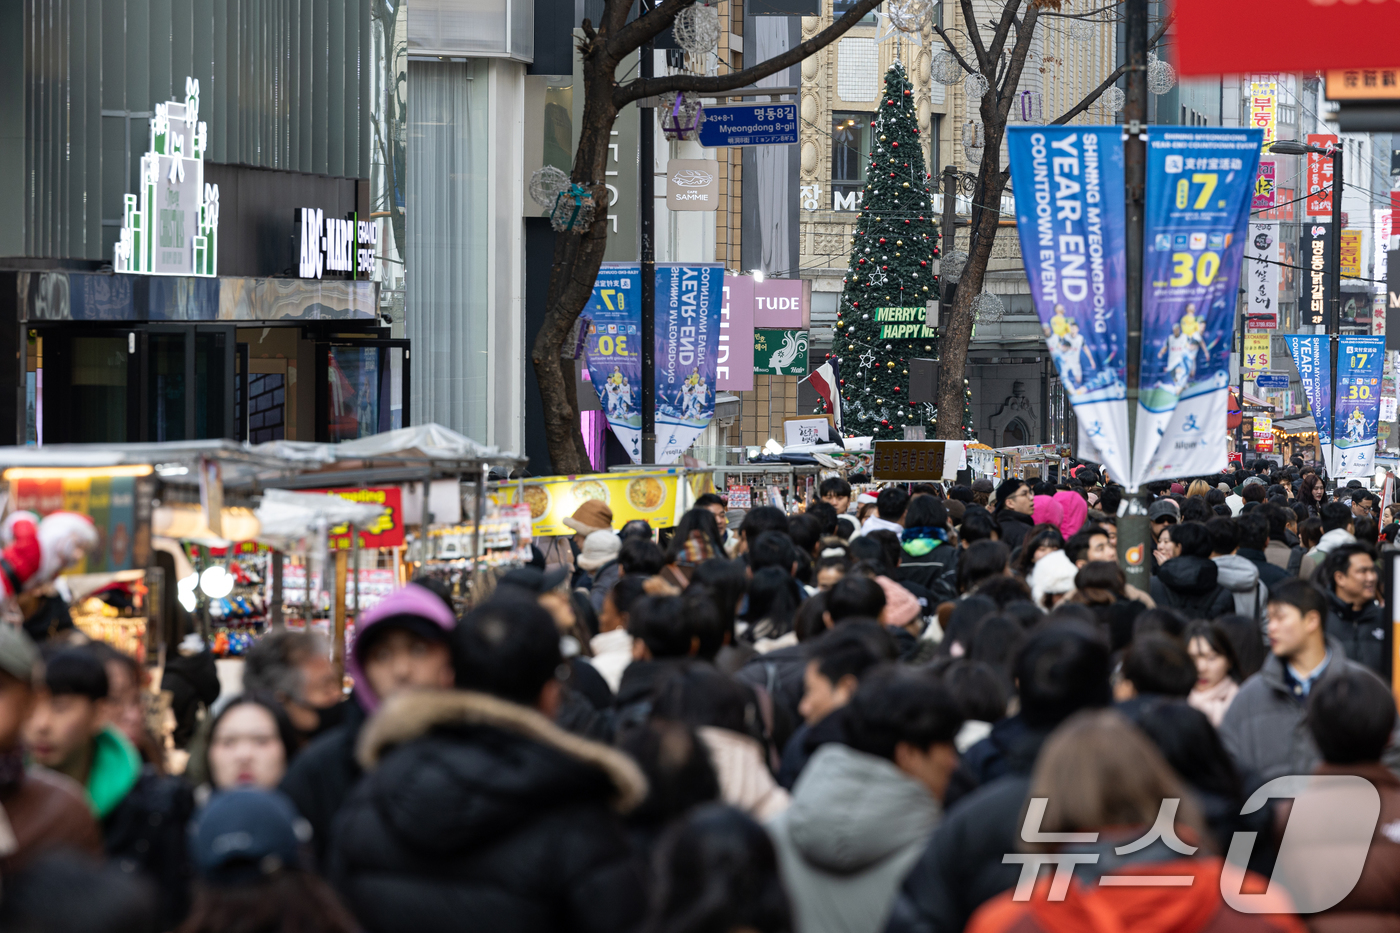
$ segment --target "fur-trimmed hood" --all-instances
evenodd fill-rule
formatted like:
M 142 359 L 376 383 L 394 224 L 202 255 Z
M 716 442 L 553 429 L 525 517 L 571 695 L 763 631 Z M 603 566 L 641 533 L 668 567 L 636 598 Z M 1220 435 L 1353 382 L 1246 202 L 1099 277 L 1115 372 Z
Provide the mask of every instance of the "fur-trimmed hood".
M 642 802 L 647 792 L 646 778 L 630 757 L 609 747 L 564 731 L 535 710 L 479 692 L 425 690 L 404 692 L 389 699 L 361 732 L 357 749 L 358 762 L 371 773 L 387 762 L 393 749 L 426 736 L 445 746 L 472 745 L 472 753 L 455 760 L 441 749 L 430 755 L 430 765 L 449 772 L 448 777 L 488 796 L 499 791 L 517 804 L 536 791 L 551 797 L 558 794 L 562 785 L 577 793 L 587 793 L 589 785 L 607 782 L 612 808 L 625 815 Z M 495 734 L 479 743 L 470 741 L 473 730 Z M 499 758 L 490 769 L 481 766 Z M 525 751 L 531 744 L 539 749 Z

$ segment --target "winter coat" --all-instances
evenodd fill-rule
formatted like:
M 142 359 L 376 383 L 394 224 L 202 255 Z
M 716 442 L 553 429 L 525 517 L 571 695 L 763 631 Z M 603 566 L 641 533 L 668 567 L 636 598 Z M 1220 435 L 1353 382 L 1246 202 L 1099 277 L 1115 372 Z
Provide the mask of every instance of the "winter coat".
M 708 752 L 718 780 L 723 801 L 746 812 L 759 822 L 765 822 L 786 810 L 791 799 L 788 791 L 778 785 L 765 760 L 762 743 L 750 736 L 722 728 L 702 726 L 697 731 Z
M 1289 562 L 1286 569 L 1289 576 L 1298 576 L 1301 568 L 1301 562 L 1306 552 L 1302 545 L 1296 545 L 1290 549 L 1290 555 Z
M 1263 616 L 1268 600 L 1268 587 L 1261 581 L 1258 569 L 1250 560 L 1234 554 L 1210 558 L 1216 564 L 1219 584 L 1229 590 L 1233 596 L 1235 613 L 1257 621 Z
M 1014 550 L 1021 545 L 1027 533 L 1034 525 L 1032 516 L 1009 509 L 1004 509 L 993 515 L 999 526 L 1001 541 L 1010 549 Z
M 1311 581 L 1316 570 L 1324 561 L 1326 557 L 1333 550 L 1339 547 L 1357 543 L 1357 539 L 1349 532 L 1344 529 L 1334 529 L 1323 534 L 1319 540 L 1318 544 L 1300 560 L 1298 575 L 1300 579 Z
M 974 744 L 963 753 L 958 767 L 951 777 L 945 800 L 946 807 L 951 808 L 975 789 L 1007 775 L 1023 771 L 1029 773 L 1035 757 L 1048 734 L 1045 730 L 1030 726 L 1020 714 L 1003 719 L 993 724 L 986 738 Z
M 412 691 L 391 697 L 363 731 L 357 756 L 366 774 L 337 819 L 332 841 L 330 876 L 367 933 L 457 931 L 465 928 L 519 932 L 566 930 L 606 932 L 632 929 L 644 913 L 646 893 L 619 815 L 631 810 L 646 796 L 646 780 L 630 758 L 608 747 L 564 732 L 534 710 L 480 693 L 460 691 Z
M 1306 698 L 1294 695 L 1285 679 L 1283 661 L 1271 653 L 1259 671 L 1246 680 L 1227 710 L 1219 728 L 1220 737 L 1245 781 L 1246 787 L 1252 789 L 1281 775 L 1307 775 L 1319 764 L 1320 756 L 1305 722 Z M 1327 641 L 1330 658 L 1317 683 L 1324 681 L 1344 669 L 1365 670 L 1362 666 L 1348 660 L 1340 642 L 1330 636 Z M 1399 727 L 1384 755 L 1387 765 L 1400 766 Z
M 167 659 L 160 681 L 161 691 L 171 690 L 171 706 L 176 722 L 172 738 L 177 748 L 185 748 L 199 726 L 199 707 L 210 708 L 220 695 L 221 688 L 214 656 L 208 650 L 187 656 L 177 654 Z
M 1190 618 L 1213 619 L 1234 611 L 1234 593 L 1218 583 L 1219 569 L 1210 559 L 1183 555 L 1167 561 L 1161 565 L 1150 583 L 1150 592 L 1158 606 L 1175 609 Z
M 592 584 L 589 596 L 590 603 L 595 613 L 601 613 L 605 597 L 620 577 L 620 565 L 617 560 L 612 560 L 596 570 L 592 575 Z
M 143 875 L 155 886 L 158 928 L 164 930 L 177 926 L 188 910 L 192 869 L 186 849 L 186 826 L 194 809 L 192 789 L 180 778 L 163 776 L 144 764 L 134 746 L 112 726 L 107 726 L 94 738 L 94 750 L 86 788 L 89 803 L 100 823 L 106 855 L 125 870 Z
M 941 816 L 941 806 L 918 781 L 904 773 L 890 761 L 835 743 L 818 748 L 795 790 L 791 807 L 768 825 L 792 908 L 795 933 L 877 933 L 882 930 L 898 887 L 927 844 L 927 840 Z
M 785 747 L 793 732 L 802 721 L 798 708 L 804 692 L 804 674 L 808 659 L 806 650 L 801 644 L 779 649 L 754 657 L 733 676 L 738 682 L 765 690 L 774 710 L 774 729 L 772 738 L 779 747 Z
M 1340 642 L 1348 658 L 1367 667 L 1383 679 L 1388 680 L 1390 666 L 1385 637 L 1387 625 L 1382 608 L 1377 601 L 1371 601 L 1358 610 L 1343 602 L 1328 586 L 1327 591 L 1328 613 L 1326 623 L 1326 631 L 1329 638 Z
M 1322 764 L 1315 773 L 1322 775 L 1355 775 L 1365 778 L 1375 786 L 1380 795 L 1380 813 L 1370 847 L 1358 882 L 1342 901 L 1325 911 L 1307 918 L 1312 933 L 1394 933 L 1400 929 L 1400 781 L 1390 769 L 1378 763 L 1339 765 Z
M 912 583 L 922 586 L 930 592 L 932 599 L 926 609 L 930 614 L 940 602 L 956 600 L 957 596 L 955 586 L 950 578 L 955 574 L 959 549 L 954 544 L 925 537 L 904 540 L 903 553 L 900 566 L 894 570 L 894 579 L 901 583 Z
M 324 866 L 335 816 L 363 774 L 355 755 L 356 744 L 367 717 L 358 704 L 353 702 L 347 705 L 345 721 L 315 739 L 291 761 L 280 787 L 311 826 L 313 834 L 311 844 L 319 865 Z
M 1265 550 L 1266 559 L 1275 566 L 1286 571 L 1291 557 L 1292 547 L 1284 541 L 1270 539 L 1267 543 Z
M 1078 884 L 1070 884 L 1063 900 L 1050 900 L 1051 871 L 1042 870 L 1036 888 L 1027 901 L 1015 902 L 1010 891 L 982 906 L 966 929 L 970 933 L 1057 933 L 1064 931 L 1122 930 L 1137 933 L 1305 933 L 1303 922 L 1289 912 L 1291 904 L 1285 895 L 1272 895 L 1278 906 L 1268 914 L 1240 913 L 1225 904 L 1220 891 L 1223 860 L 1218 857 L 1184 858 L 1145 858 L 1140 855 L 1161 847 L 1161 843 L 1124 858 L 1115 858 L 1110 851 L 1101 855 L 1098 865 L 1076 866 L 1074 876 Z M 1133 876 L 1163 875 L 1194 876 L 1194 881 L 1184 886 L 1131 885 L 1117 886 L 1094 884 L 1091 879 L 1106 874 Z M 1251 875 L 1245 883 L 1248 891 L 1263 889 L 1263 878 Z M 1115 863 L 1115 871 L 1104 872 L 1104 862 Z
M 1076 533 L 1085 524 L 1088 508 L 1086 499 L 1078 493 L 1068 490 L 1062 490 L 1054 494 L 1054 501 L 1061 505 L 1063 512 L 1063 517 L 1059 525 L 1061 532 L 1066 539 Z
M 1260 581 L 1268 587 L 1272 587 L 1277 583 L 1287 579 L 1294 574 L 1284 570 L 1269 562 L 1263 550 L 1241 547 L 1236 551 L 1236 555 L 1250 561 L 1258 571 Z
M 75 850 L 96 858 L 103 853 L 102 836 L 83 795 L 83 787 L 66 776 L 39 766 L 24 767 L 21 756 L 17 752 L 9 760 L 13 777 L 0 785 L 0 816 L 13 838 L 8 845 L 0 843 L 0 874 L 7 875 L 20 868 L 37 855 L 54 850 Z
M 814 753 L 821 747 L 829 743 L 845 743 L 844 729 L 845 707 L 838 707 L 816 723 L 809 725 L 805 723 L 796 730 L 783 749 L 777 780 L 780 786 L 792 790 Z

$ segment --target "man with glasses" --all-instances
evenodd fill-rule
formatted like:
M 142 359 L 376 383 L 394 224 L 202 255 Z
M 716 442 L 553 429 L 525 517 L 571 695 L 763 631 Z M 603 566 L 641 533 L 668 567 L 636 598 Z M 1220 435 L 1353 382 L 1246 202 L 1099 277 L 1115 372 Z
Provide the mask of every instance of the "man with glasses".
M 995 517 L 998 523 L 1002 542 L 1012 549 L 1019 547 L 1026 534 L 1033 526 L 1034 495 L 1032 488 L 1020 479 L 1006 479 L 996 489 L 996 510 Z

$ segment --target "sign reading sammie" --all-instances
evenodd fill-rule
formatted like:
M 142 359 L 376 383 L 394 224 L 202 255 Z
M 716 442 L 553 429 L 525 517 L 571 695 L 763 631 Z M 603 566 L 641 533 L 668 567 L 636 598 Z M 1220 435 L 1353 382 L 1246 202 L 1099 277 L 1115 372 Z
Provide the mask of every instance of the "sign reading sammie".
M 203 183 L 203 158 L 208 146 L 207 125 L 199 119 L 199 81 L 186 77 L 186 100 L 157 103 L 150 125 L 149 150 L 140 160 L 139 194 L 124 194 L 123 225 L 114 248 L 113 268 L 118 273 L 213 276 L 217 274 L 217 232 L 219 212 L 219 186 Z

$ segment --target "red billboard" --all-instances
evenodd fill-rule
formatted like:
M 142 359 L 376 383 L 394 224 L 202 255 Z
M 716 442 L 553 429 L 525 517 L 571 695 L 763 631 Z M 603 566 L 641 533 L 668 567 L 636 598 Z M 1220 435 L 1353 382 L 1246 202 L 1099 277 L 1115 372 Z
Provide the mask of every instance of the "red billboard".
M 339 496 L 352 501 L 386 506 L 388 511 L 370 526 L 358 528 L 359 547 L 373 548 L 402 546 L 405 540 L 402 509 L 402 490 L 398 487 L 351 487 L 347 488 L 317 489 L 305 490 L 309 493 L 322 493 Z M 333 549 L 349 549 L 351 545 L 349 524 L 344 524 L 329 528 L 329 546 Z
M 1334 165 L 1330 157 L 1317 153 L 1307 153 L 1307 189 L 1306 216 L 1332 216 L 1332 189 Z M 1327 134 L 1308 134 L 1307 141 L 1310 145 L 1324 147 L 1330 145 L 1335 146 L 1338 142 L 1338 136 Z
M 1398 65 L 1395 38 L 1400 32 L 1400 3 L 1350 0 L 1274 0 L 1264 5 L 1255 0 L 1176 0 L 1174 34 L 1178 69 L 1182 75 L 1248 74 L 1255 72 L 1309 72 L 1330 69 L 1394 68 Z

